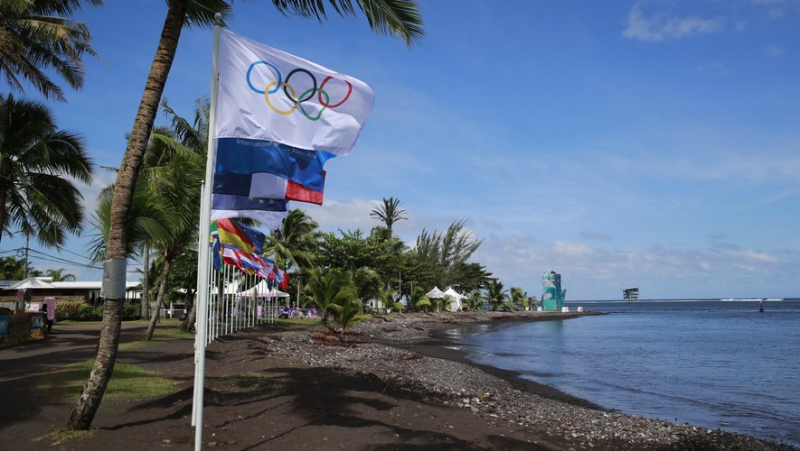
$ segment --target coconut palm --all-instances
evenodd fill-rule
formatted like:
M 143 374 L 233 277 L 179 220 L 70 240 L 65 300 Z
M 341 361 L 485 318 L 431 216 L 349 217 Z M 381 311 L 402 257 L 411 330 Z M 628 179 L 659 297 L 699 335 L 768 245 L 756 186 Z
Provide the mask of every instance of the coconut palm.
M 298 304 L 302 289 L 301 276 L 303 269 L 309 267 L 314 258 L 318 244 L 319 234 L 316 230 L 319 225 L 300 209 L 292 209 L 288 214 L 280 228 L 273 230 L 266 240 L 265 246 L 268 253 L 274 254 L 279 266 L 288 271 L 293 269 L 294 273 L 293 279 L 297 286 L 297 298 Z
M 389 309 L 398 311 L 399 312 L 403 310 L 404 304 L 400 302 L 395 300 L 397 297 L 397 291 L 387 288 L 380 288 L 377 298 L 381 301 L 384 307 L 388 313 Z
M 346 273 L 350 279 L 356 297 L 364 306 L 368 300 L 377 297 L 380 291 L 382 283 L 380 277 L 377 272 L 370 268 L 366 267 L 361 267 L 356 269 L 347 271 Z
M 212 26 L 216 12 L 227 17 L 231 8 L 229 0 L 168 0 L 168 8 L 159 43 L 148 77 L 119 172 L 112 202 L 111 221 L 107 257 L 112 266 L 117 265 L 124 266 L 128 257 L 124 225 L 128 218 L 145 151 L 170 69 L 174 59 L 182 30 L 186 26 Z M 104 310 L 104 319 L 96 361 L 83 392 L 71 414 L 68 424 L 70 430 L 85 430 L 90 427 L 106 388 L 115 363 L 121 325 L 117 311 L 121 312 L 124 305 L 124 299 L 106 299 Z M 409 45 L 422 35 L 422 21 L 415 0 L 358 0 L 358 7 L 366 17 L 371 28 L 379 33 L 398 36 L 405 40 Z M 273 4 L 282 14 L 295 13 L 304 17 L 315 17 L 319 20 L 326 18 L 325 3 L 319 1 L 297 0 L 273 0 Z M 343 16 L 355 15 L 356 8 L 351 0 L 339 0 L 330 3 L 329 9 Z M 120 286 L 114 274 L 108 272 L 110 286 Z
M 331 307 L 335 313 L 336 317 L 336 321 L 341 327 L 339 339 L 342 340 L 348 329 L 353 325 L 370 317 L 361 313 L 361 303 L 355 298 L 345 298 L 339 303 L 332 304 Z
M 495 278 L 490 280 L 487 287 L 487 297 L 493 311 L 496 311 L 505 304 L 504 303 L 508 298 L 508 293 L 504 289 L 504 285 Z
M 525 292 L 519 287 L 511 287 L 510 290 L 510 303 L 518 308 L 525 311 L 529 310 L 529 304 L 528 299 Z
M 386 225 L 387 232 L 391 237 L 393 224 L 398 221 L 408 219 L 404 216 L 405 210 L 399 208 L 401 201 L 397 198 L 391 197 L 382 199 L 382 204 L 371 211 L 370 216 L 378 219 Z
M 17 101 L 11 94 L 6 97 L 0 96 L 0 233 L 0 241 L 5 234 L 11 235 L 11 230 L 18 230 L 26 236 L 35 236 L 42 246 L 62 246 L 66 240 L 66 232 L 79 233 L 83 217 L 82 194 L 69 178 L 88 183 L 92 178 L 92 160 L 86 153 L 82 137 L 74 133 L 58 129 L 51 111 L 42 104 L 25 100 Z
M 64 274 L 65 268 L 60 268 L 58 269 L 50 269 L 44 272 L 46 277 L 51 277 L 54 282 L 67 281 L 76 281 L 76 276 L 70 273 Z
M 481 290 L 474 290 L 469 293 L 469 295 L 463 300 L 463 304 L 470 310 L 476 310 L 483 305 L 484 299 L 480 291 Z
M 289 211 L 280 228 L 272 231 L 265 244 L 268 251 L 273 253 L 282 267 L 288 270 L 293 268 L 299 270 L 310 265 L 314 255 L 314 251 L 317 247 L 317 238 L 316 231 L 318 224 L 302 210 L 294 209 Z
M 159 288 L 156 300 L 156 305 L 147 334 L 146 339 L 151 339 L 164 297 L 169 276 L 174 260 L 180 256 L 196 247 L 197 239 L 197 219 L 199 215 L 200 192 L 199 185 L 204 177 L 205 155 L 190 154 L 172 158 L 168 165 L 158 171 L 158 176 L 151 182 L 153 190 L 161 193 L 162 201 L 166 204 L 164 208 L 175 212 L 176 220 L 167 225 L 170 230 L 169 237 L 164 240 L 155 240 L 153 244 L 161 250 L 163 262 Z
M 84 66 L 81 59 L 84 54 L 97 55 L 89 44 L 90 36 L 88 28 L 82 22 L 66 17 L 82 9 L 82 3 L 93 5 L 102 5 L 102 0 L 5 0 L 0 3 L 0 73 L 13 90 L 24 91 L 22 80 L 26 80 L 45 97 L 65 101 L 62 89 L 47 74 L 51 69 L 74 89 L 82 88 L 84 76 Z
M 352 284 L 347 275 L 338 269 L 330 269 L 326 271 L 314 268 L 308 271 L 308 279 L 305 289 L 306 298 L 319 309 L 321 317 L 320 321 L 323 325 L 327 325 L 330 314 L 336 311 L 335 305 L 341 306 L 355 297 L 353 290 Z
M 432 304 L 431 300 L 427 296 L 425 290 L 417 286 L 413 291 L 411 295 L 407 301 L 407 306 L 410 311 L 415 312 L 420 311 L 424 309 L 427 310 Z

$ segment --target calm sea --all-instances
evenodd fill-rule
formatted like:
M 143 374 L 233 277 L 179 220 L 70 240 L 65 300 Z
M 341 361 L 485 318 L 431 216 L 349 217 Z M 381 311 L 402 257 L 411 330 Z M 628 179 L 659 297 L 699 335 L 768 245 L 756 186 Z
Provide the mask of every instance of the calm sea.
M 619 302 L 579 302 L 567 304 L 574 310 L 578 306 L 611 314 L 566 320 L 479 326 L 449 331 L 450 338 L 460 343 L 470 359 L 483 364 L 520 372 L 522 376 L 608 408 L 642 416 L 738 432 L 800 446 L 800 300 L 764 301 L 765 313 L 759 313 L 759 302 L 727 302 L 717 301 L 644 301 L 634 304 Z

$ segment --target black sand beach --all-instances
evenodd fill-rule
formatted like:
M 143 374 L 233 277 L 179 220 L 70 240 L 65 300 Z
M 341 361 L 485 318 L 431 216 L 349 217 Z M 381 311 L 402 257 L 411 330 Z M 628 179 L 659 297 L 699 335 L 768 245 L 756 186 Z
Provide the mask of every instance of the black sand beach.
M 636 417 L 603 410 L 545 386 L 520 379 L 512 372 L 477 366 L 466 360 L 463 353 L 444 345 L 439 330 L 487 321 L 562 319 L 564 314 L 519 313 L 515 314 L 465 313 L 425 315 L 388 315 L 357 326 L 343 344 L 319 328 L 285 324 L 263 325 L 214 342 L 208 347 L 203 447 L 235 450 L 268 449 L 339 449 L 358 450 L 421 449 L 568 449 L 788 450 L 792 447 L 762 442 L 752 437 Z M 119 361 L 138 365 L 179 382 L 177 392 L 156 398 L 125 402 L 103 402 L 90 436 L 67 440 L 54 445 L 42 436 L 65 423 L 72 404 L 52 402 L 37 395 L 36 378 L 56 370 L 61 356 L 69 356 L 69 362 L 92 356 L 91 342 L 98 332 L 84 326 L 63 327 L 45 341 L 20 348 L 0 350 L 0 392 L 4 395 L 0 414 L 0 449 L 56 449 L 60 450 L 194 448 L 194 431 L 190 424 L 193 366 L 192 341 L 176 341 L 121 352 Z M 126 337 L 133 340 L 142 330 L 126 329 Z

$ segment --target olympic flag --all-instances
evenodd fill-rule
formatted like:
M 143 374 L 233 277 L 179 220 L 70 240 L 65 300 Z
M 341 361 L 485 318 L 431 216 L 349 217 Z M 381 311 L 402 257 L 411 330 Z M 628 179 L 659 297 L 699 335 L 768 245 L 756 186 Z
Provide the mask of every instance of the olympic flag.
M 210 132 L 206 176 L 201 205 L 198 263 L 197 333 L 195 345 L 195 378 L 192 423 L 195 428 L 195 450 L 202 448 L 203 403 L 205 364 L 205 347 L 218 336 L 254 323 L 258 314 L 254 313 L 245 321 L 229 312 L 240 300 L 226 296 L 224 286 L 234 281 L 221 262 L 232 264 L 245 272 L 281 282 L 289 279 L 274 263 L 255 253 L 241 252 L 220 242 L 227 230 L 216 229 L 216 238 L 212 242 L 209 224 L 216 219 L 243 217 L 256 219 L 270 229 L 277 229 L 287 214 L 287 201 L 294 200 L 322 204 L 325 178 L 324 163 L 335 156 L 349 154 L 373 109 L 374 95 L 366 83 L 222 29 L 221 14 L 216 14 L 212 63 L 211 113 L 209 118 Z M 211 271 L 213 267 L 222 268 L 220 272 Z M 236 234 L 243 244 L 244 236 Z M 225 319 L 220 322 L 220 311 Z
M 314 63 L 222 29 L 219 53 L 219 90 L 215 130 L 216 138 L 245 138 L 270 141 L 301 149 L 328 152 L 335 155 L 346 155 L 351 151 L 373 108 L 374 94 L 366 84 L 355 78 L 337 73 Z

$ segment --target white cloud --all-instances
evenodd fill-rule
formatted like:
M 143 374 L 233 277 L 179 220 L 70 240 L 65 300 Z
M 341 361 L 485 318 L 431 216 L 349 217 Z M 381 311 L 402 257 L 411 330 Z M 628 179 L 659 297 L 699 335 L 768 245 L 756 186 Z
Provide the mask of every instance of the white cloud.
M 784 53 L 783 49 L 774 45 L 769 45 L 765 47 L 764 48 L 764 53 L 768 56 L 774 58 L 780 57 Z
M 378 206 L 379 201 L 356 198 L 347 203 L 338 202 L 334 200 L 326 200 L 323 207 L 310 204 L 294 204 L 293 208 L 300 208 L 313 218 L 319 225 L 320 230 L 327 232 L 334 231 L 338 229 L 347 230 L 353 230 L 360 229 L 367 232 L 379 224 L 376 219 L 370 217 L 370 213 L 374 208 Z
M 800 262 L 800 255 L 789 253 L 779 257 L 767 250 L 747 249 L 719 239 L 712 239 L 707 247 L 683 249 L 659 245 L 652 245 L 640 248 L 614 249 L 577 241 L 556 241 L 544 243 L 530 237 L 518 236 L 488 237 L 474 257 L 507 286 L 519 286 L 532 293 L 537 293 L 540 288 L 539 280 L 541 273 L 554 270 L 562 274 L 571 299 L 615 299 L 622 295 L 617 291 L 626 286 L 640 286 L 648 292 L 648 298 L 716 297 L 760 295 L 748 290 L 763 289 L 763 285 L 751 284 L 752 279 L 769 275 L 777 281 L 792 280 Z
M 698 35 L 714 33 L 723 31 L 723 18 L 702 18 L 697 16 L 681 17 L 664 13 L 655 14 L 648 17 L 644 11 L 641 3 L 633 6 L 629 15 L 628 28 L 623 31 L 623 36 L 630 39 L 652 42 L 658 42 L 690 38 Z

